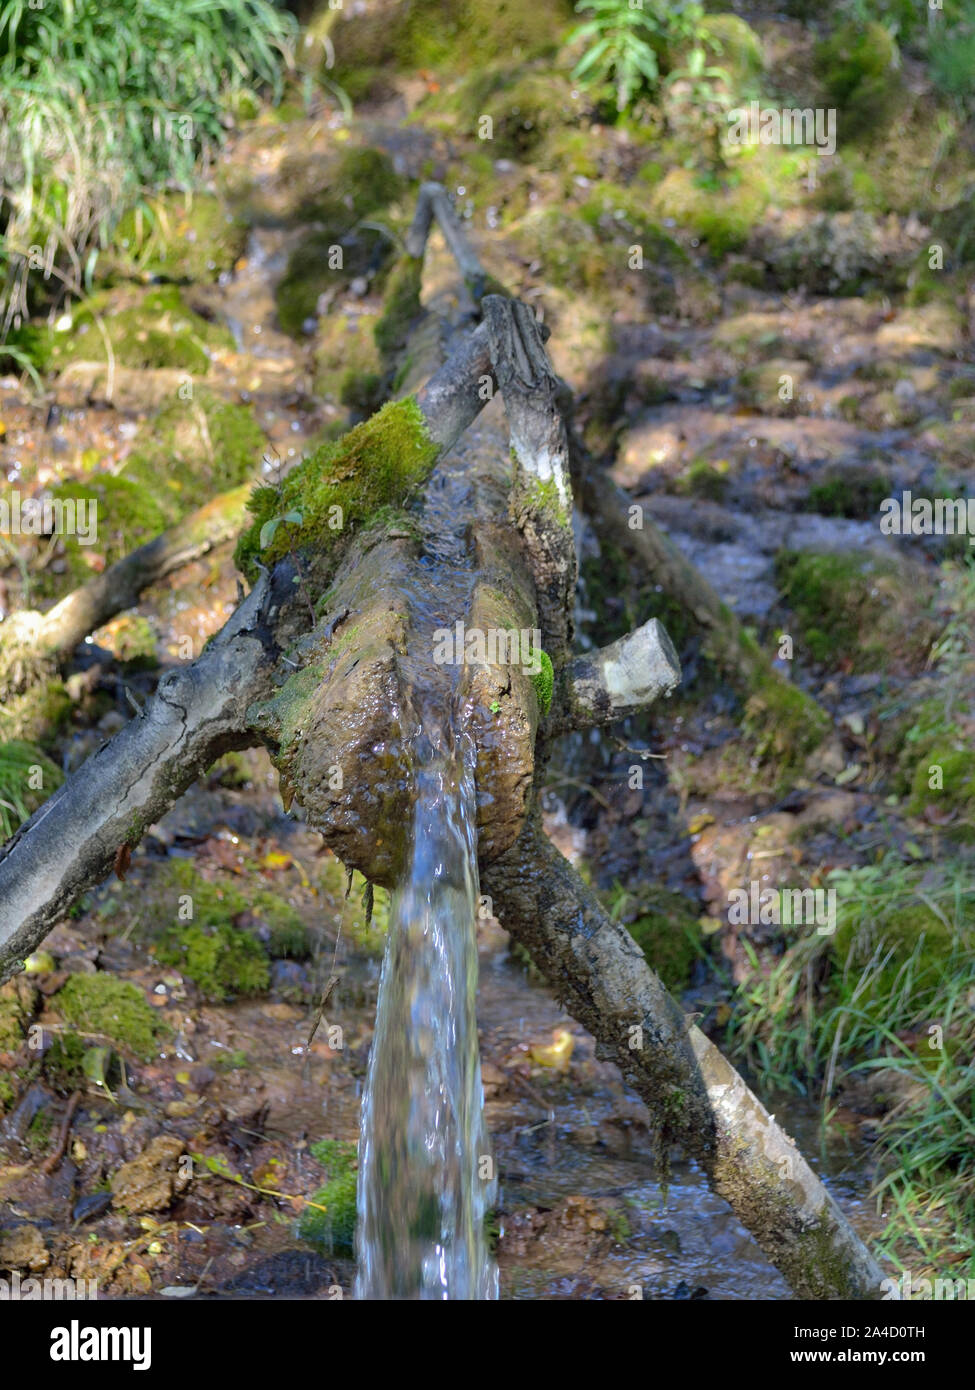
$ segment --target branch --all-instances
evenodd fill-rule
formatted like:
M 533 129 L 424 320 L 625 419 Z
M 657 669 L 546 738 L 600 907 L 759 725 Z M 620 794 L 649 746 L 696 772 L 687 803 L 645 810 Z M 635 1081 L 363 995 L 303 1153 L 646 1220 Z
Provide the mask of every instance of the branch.
M 657 619 L 652 619 L 639 629 L 597 651 L 575 659 L 561 673 L 550 717 L 543 730 L 546 737 L 611 723 L 644 709 L 660 697 L 669 695 L 682 679 L 678 656 L 666 631 Z
M 85 889 L 102 880 L 111 869 L 120 848 L 137 844 L 147 827 L 155 823 L 218 756 L 231 749 L 251 746 L 255 741 L 247 716 L 248 707 L 269 691 L 279 649 L 274 631 L 289 607 L 298 606 L 290 563 L 281 563 L 270 578 L 265 575 L 196 662 L 165 674 L 144 710 L 75 772 L 0 850 L 0 982 L 10 977 Z
M 136 606 L 143 591 L 177 569 L 206 555 L 219 544 L 236 537 L 246 518 L 246 504 L 251 488 L 246 484 L 216 497 L 161 534 L 135 549 L 78 589 L 69 594 L 32 625 L 33 639 L 40 654 L 67 655 L 87 636 L 119 613 Z M 40 616 L 32 614 L 17 614 L 12 621 Z
M 723 1197 L 800 1298 L 881 1298 L 882 1270 L 798 1150 L 715 1047 L 683 1016 L 623 926 L 608 917 L 595 897 L 544 834 L 536 816 L 529 819 L 514 846 L 482 872 L 482 886 L 504 928 L 525 945 L 570 1012 L 599 1041 L 599 1054 L 614 1061 L 647 1105 L 665 1140 L 675 1141 L 702 1164 L 713 1190 Z

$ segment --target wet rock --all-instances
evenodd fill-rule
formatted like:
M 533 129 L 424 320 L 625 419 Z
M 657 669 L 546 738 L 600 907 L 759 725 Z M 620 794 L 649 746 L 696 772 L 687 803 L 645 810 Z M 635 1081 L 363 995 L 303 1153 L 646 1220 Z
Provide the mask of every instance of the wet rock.
M 112 1194 L 105 1191 L 84 1194 L 75 1204 L 72 1210 L 72 1220 L 80 1223 L 101 1215 L 112 1205 Z
M 178 1161 L 184 1149 L 183 1140 L 171 1135 L 160 1135 L 152 1140 L 140 1156 L 121 1167 L 112 1179 L 112 1204 L 116 1209 L 130 1214 L 160 1210 L 168 1206 L 176 1195 L 185 1189 L 190 1179 L 180 1171 Z

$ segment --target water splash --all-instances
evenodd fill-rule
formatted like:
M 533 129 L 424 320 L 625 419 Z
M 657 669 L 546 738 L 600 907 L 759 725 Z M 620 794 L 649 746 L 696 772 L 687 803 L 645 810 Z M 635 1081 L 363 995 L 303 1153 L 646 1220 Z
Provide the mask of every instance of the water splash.
M 476 1021 L 477 955 L 476 945 L 477 877 L 473 745 L 463 733 L 445 739 L 424 729 L 417 742 L 416 793 L 410 871 L 393 897 L 379 993 L 376 1024 L 362 1108 L 359 1160 L 356 1297 L 368 1299 L 496 1299 L 498 1272 L 487 1247 L 483 1221 L 494 1200 L 492 1165 L 485 1128 Z

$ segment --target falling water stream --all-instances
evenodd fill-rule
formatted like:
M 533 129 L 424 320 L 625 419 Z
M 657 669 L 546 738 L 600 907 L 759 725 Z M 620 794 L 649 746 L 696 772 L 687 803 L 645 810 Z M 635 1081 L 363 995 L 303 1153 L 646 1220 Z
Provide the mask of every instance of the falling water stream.
M 464 470 L 447 464 L 433 478 L 424 512 L 424 569 L 407 599 L 414 638 L 404 667 L 411 685 L 403 726 L 413 726 L 411 744 L 415 793 L 407 870 L 392 899 L 374 1035 L 362 1105 L 359 1159 L 356 1296 L 365 1299 L 489 1299 L 498 1297 L 498 1273 L 487 1247 L 483 1221 L 494 1200 L 493 1162 L 485 1129 L 476 1015 L 478 874 L 473 741 L 461 724 L 461 670 L 432 666 L 432 631 L 465 612 L 473 581 L 466 541 L 455 534 Z

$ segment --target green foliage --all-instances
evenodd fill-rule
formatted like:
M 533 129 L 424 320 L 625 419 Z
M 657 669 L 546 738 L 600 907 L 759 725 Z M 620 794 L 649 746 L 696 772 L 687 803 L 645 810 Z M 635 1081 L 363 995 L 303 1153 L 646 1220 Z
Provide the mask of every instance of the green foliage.
M 768 971 L 745 943 L 754 969 L 740 989 L 730 1024 L 730 1042 L 767 1087 L 805 1091 L 821 1080 L 824 1108 L 843 1073 L 873 1076 L 872 1095 L 888 1113 L 878 1122 L 881 1153 L 886 1162 L 876 1192 L 892 1216 L 885 1234 L 895 1253 L 908 1238 L 923 1256 L 937 1263 L 975 1255 L 971 1233 L 975 1216 L 975 1123 L 970 1082 L 972 981 L 975 968 L 975 904 L 970 863 L 958 860 L 939 867 L 905 865 L 895 853 L 873 864 L 831 872 L 827 884 L 837 892 L 838 927 L 834 938 L 804 932 Z
M 58 767 L 36 747 L 24 740 L 11 740 L 0 744 L 0 838 L 7 839 L 64 780 Z M 31 788 L 30 781 L 40 782 L 40 786 Z
M 695 961 L 705 956 L 698 912 L 690 899 L 685 896 L 648 883 L 642 883 L 633 890 L 626 890 L 617 882 L 606 898 L 611 916 L 625 925 L 630 935 L 643 952 L 648 964 L 657 974 L 667 989 L 679 993 L 688 987 Z
M 724 70 L 706 69 L 706 49 L 721 49 L 720 39 L 711 33 L 702 5 L 695 0 L 670 5 L 663 0 L 648 0 L 640 7 L 631 6 L 628 0 L 577 0 L 577 12 L 591 12 L 593 17 L 575 28 L 567 37 L 568 45 L 585 41 L 589 44 L 573 70 L 573 78 L 594 91 L 599 98 L 611 96 L 618 114 L 628 110 L 641 94 L 656 94 L 669 57 L 684 49 L 684 76 L 689 72 L 696 81 L 728 77 Z
M 879 555 L 833 552 L 783 552 L 777 557 L 776 571 L 784 596 L 800 625 L 802 643 L 815 661 L 861 670 L 888 669 L 897 661 L 916 668 L 927 656 L 937 631 L 929 612 L 930 587 L 921 568 L 914 570 L 911 584 L 905 583 L 904 564 Z
M 958 23 L 949 25 L 945 18 L 930 31 L 928 53 L 932 79 L 940 91 L 970 111 L 975 101 L 975 0 L 964 0 Z
M 554 684 L 554 673 L 552 663 L 548 654 L 542 650 L 539 654 L 540 670 L 531 677 L 538 701 L 540 714 L 542 718 L 547 716 L 551 707 Z
M 110 1039 L 116 1046 L 146 1060 L 154 1054 L 157 1037 L 161 1031 L 160 1022 L 136 985 L 105 973 L 72 975 L 55 997 L 55 1007 L 62 1018 L 83 1036 L 90 1035 Z
M 653 88 L 660 77 L 657 53 L 648 41 L 649 35 L 659 31 L 659 21 L 652 11 L 632 8 L 619 0 L 579 0 L 577 11 L 592 11 L 594 17 L 576 28 L 569 37 L 569 43 L 590 39 L 592 43 L 573 69 L 573 77 L 591 86 L 614 86 L 616 107 L 619 112 L 627 110 L 642 87 Z
M 308 547 L 329 554 L 350 530 L 371 520 L 379 507 L 402 504 L 416 485 L 426 477 L 439 451 L 427 432 L 426 421 L 412 396 L 402 401 L 391 402 L 335 443 L 326 443 L 288 473 L 279 487 L 261 486 L 255 489 L 248 504 L 255 519 L 239 540 L 235 558 L 238 566 L 253 582 L 259 563 L 268 565 L 297 548 Z M 265 547 L 260 540 L 266 523 L 294 511 L 302 515 L 300 524 L 278 526 Z
M 334 1140 L 322 1140 L 311 1145 L 311 1154 L 326 1170 L 329 1179 L 312 1197 L 299 1222 L 300 1237 L 330 1253 L 353 1256 L 356 1218 L 357 1152 L 355 1144 Z
M 205 924 L 192 923 L 173 925 L 163 932 L 154 947 L 155 956 L 161 963 L 173 966 L 194 981 L 206 999 L 225 1001 L 239 995 L 257 994 L 268 990 L 269 972 L 266 956 L 258 942 L 248 934 L 225 922 Z
M 199 155 L 213 151 L 224 138 L 226 113 L 246 91 L 265 86 L 279 97 L 297 26 L 293 18 L 268 0 L 182 0 L 132 4 L 127 0 L 48 0 L 41 6 L 14 0 L 0 8 L 0 125 L 5 131 L 0 179 L 8 253 L 13 253 L 12 279 L 23 289 L 27 280 L 26 248 L 54 241 L 59 261 L 81 267 L 91 247 L 105 243 L 113 218 L 145 190 L 166 186 L 191 187 Z
M 816 70 L 829 103 L 840 109 L 839 128 L 843 139 L 875 130 L 889 118 L 893 111 L 900 88 L 898 47 L 890 32 L 881 23 L 851 21 L 842 24 L 829 36 L 817 44 L 814 55 Z

